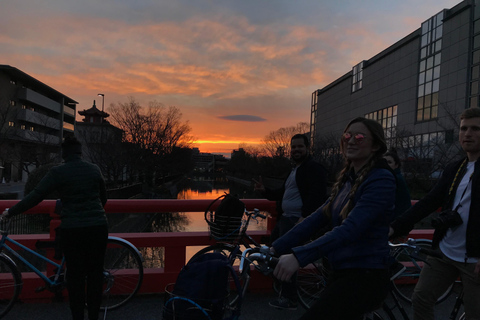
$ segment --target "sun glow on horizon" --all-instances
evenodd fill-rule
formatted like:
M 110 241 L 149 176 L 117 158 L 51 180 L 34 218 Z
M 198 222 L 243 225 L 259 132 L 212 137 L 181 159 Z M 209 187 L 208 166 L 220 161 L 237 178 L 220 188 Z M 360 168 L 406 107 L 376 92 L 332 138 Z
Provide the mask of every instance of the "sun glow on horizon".
M 195 144 L 248 144 L 257 145 L 262 144 L 258 141 L 254 141 L 236 140 L 198 140 L 193 143 Z

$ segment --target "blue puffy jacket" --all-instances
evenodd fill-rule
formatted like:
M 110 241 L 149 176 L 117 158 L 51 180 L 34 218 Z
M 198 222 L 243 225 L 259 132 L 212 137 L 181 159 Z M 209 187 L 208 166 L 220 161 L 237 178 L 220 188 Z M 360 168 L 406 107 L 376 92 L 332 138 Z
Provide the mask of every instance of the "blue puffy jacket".
M 375 167 L 368 174 L 366 178 L 357 190 L 354 199 L 354 207 L 345 220 L 341 220 L 339 213 L 348 200 L 348 194 L 355 180 L 352 173 L 334 200 L 332 208 L 332 217 L 331 222 L 323 213 L 323 208 L 329 200 L 321 207 L 282 237 L 273 243 L 274 248 L 279 255 L 293 252 L 302 267 L 323 257 L 327 257 L 333 270 L 356 268 L 383 269 L 387 267 L 389 254 L 388 240 L 389 224 L 393 218 L 396 184 L 395 178 L 391 170 L 381 167 Z M 330 222 L 333 229 L 317 239 L 304 245 L 319 230 L 325 227 Z

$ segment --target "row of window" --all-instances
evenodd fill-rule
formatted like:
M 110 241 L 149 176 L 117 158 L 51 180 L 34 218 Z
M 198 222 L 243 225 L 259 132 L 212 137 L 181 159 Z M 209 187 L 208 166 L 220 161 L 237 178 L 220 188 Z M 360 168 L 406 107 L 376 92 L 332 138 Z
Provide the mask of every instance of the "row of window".
M 409 158 L 422 159 L 430 159 L 435 158 L 435 152 L 441 152 L 441 150 L 445 144 L 453 143 L 453 130 L 442 132 L 435 132 L 423 134 L 420 134 L 402 137 L 397 137 L 397 146 L 401 147 L 404 154 L 403 155 L 405 159 Z
M 34 126 L 29 126 L 27 127 L 26 125 L 22 124 L 20 126 L 21 131 L 22 130 L 24 130 L 35 131 L 35 130 Z M 8 124 L 9 127 L 15 127 L 15 122 L 13 121 L 9 121 Z
M 398 107 L 396 105 L 379 110 L 365 114 L 365 118 L 375 120 L 379 122 L 382 126 L 384 130 L 387 143 L 387 145 L 391 146 L 393 145 L 392 140 L 396 137 L 397 117 L 397 111 Z
M 422 32 L 421 41 L 418 86 L 418 97 L 416 121 L 427 121 L 438 117 L 438 95 L 440 84 L 440 73 L 443 24 L 444 13 L 443 11 L 422 23 L 421 31 Z M 363 73 L 364 61 L 353 67 L 352 74 L 352 93 L 362 89 L 363 85 Z M 387 138 L 394 135 L 387 130 Z M 479 83 L 475 83 L 478 89 Z M 368 115 L 369 117 L 374 115 Z
M 426 21 L 422 24 L 422 33 L 420 57 L 418 87 L 418 97 L 416 121 L 428 121 L 438 117 L 438 95 L 440 82 L 441 60 L 441 53 L 443 26 L 444 11 L 442 11 Z
M 469 107 L 476 107 L 480 106 L 479 96 L 480 92 L 480 31 L 480 18 L 474 22 L 473 52 L 472 58 L 471 77 L 470 88 Z
M 352 92 L 355 92 L 363 88 L 363 75 L 364 61 L 360 62 L 360 63 L 353 67 L 353 71 L 352 88 Z
M 28 106 L 24 104 L 22 104 L 21 108 L 24 109 L 29 109 L 27 110 L 35 111 L 35 108 L 32 106 Z M 9 102 L 10 106 L 15 106 L 17 105 L 17 101 L 13 100 L 9 100 L 11 101 Z

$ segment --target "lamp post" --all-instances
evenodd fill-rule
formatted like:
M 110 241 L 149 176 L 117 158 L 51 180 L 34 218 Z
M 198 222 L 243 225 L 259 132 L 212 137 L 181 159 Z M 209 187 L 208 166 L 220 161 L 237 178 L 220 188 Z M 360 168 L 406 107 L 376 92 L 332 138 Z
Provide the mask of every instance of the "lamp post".
M 104 94 L 100 93 L 97 95 L 102 97 L 102 113 L 104 110 Z
M 104 94 L 102 93 L 100 93 L 97 95 L 102 97 L 102 114 L 104 111 Z M 101 123 L 103 123 L 103 114 L 101 118 Z

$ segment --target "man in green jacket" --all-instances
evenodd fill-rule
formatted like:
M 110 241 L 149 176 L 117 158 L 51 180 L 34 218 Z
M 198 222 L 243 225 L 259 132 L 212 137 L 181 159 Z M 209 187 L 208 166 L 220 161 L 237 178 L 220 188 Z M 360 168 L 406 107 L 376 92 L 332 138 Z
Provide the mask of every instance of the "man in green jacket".
M 103 268 L 108 232 L 107 220 L 104 209 L 107 199 L 104 178 L 98 166 L 81 160 L 81 144 L 75 137 L 67 138 L 62 145 L 62 156 L 64 163 L 52 168 L 30 194 L 11 208 L 4 211 L 2 215 L 2 219 L 8 218 L 28 210 L 38 204 L 49 194 L 55 190 L 59 193 L 62 206 L 60 214 L 61 221 L 60 230 L 60 243 L 65 257 L 68 270 L 66 274 L 70 305 L 73 320 L 84 320 L 85 302 L 88 306 L 88 316 L 90 320 L 98 320 L 103 288 Z

